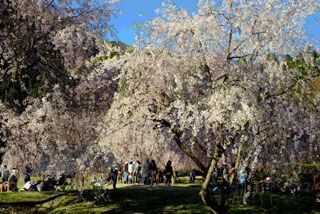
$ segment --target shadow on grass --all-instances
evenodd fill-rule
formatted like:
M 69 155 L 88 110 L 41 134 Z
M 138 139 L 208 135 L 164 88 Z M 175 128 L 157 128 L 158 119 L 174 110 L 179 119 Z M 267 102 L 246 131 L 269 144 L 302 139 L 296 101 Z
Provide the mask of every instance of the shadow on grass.
M 101 213 L 207 213 L 210 211 L 204 205 L 199 195 L 200 190 L 199 186 L 175 186 L 171 187 L 159 186 L 154 187 L 144 186 L 128 186 L 123 188 L 99 192 L 91 190 L 86 190 L 81 199 L 77 193 L 72 193 L 61 196 L 53 200 L 32 208 L 14 207 L 2 207 L 1 214 L 4 208 L 11 213 Z M 289 195 L 281 194 L 261 194 L 249 199 L 249 205 L 245 206 L 238 203 L 230 204 L 230 213 L 307 213 L 316 213 L 314 201 L 312 197 L 306 196 L 293 197 Z M 232 201 L 234 195 L 231 195 L 230 202 Z
M 117 208 L 110 210 L 114 213 L 208 213 L 209 211 L 207 207 L 205 207 L 199 195 L 200 187 L 156 187 L 152 188 L 144 187 L 139 188 L 134 186 L 110 191 L 110 197 L 112 201 L 117 203 Z M 311 213 L 320 213 L 319 206 L 316 210 L 316 206 L 314 198 L 310 195 L 294 197 L 287 194 L 267 194 L 258 194 L 250 198 L 248 205 L 243 205 L 239 203 L 231 203 L 232 201 L 233 195 L 231 195 L 229 205 L 230 203 L 230 213 L 286 213 L 290 214 Z M 217 195 L 216 198 L 219 200 Z
M 274 194 L 268 193 L 264 193 L 260 194 L 256 194 L 251 196 L 248 201 L 248 205 L 243 205 L 239 203 L 240 200 L 236 200 L 237 202 L 233 204 L 231 204 L 230 209 L 230 213 L 273 213 L 290 214 L 313 213 L 320 213 L 319 207 L 316 203 L 314 198 L 311 194 L 296 196 L 295 197 L 289 194 L 283 193 Z
M 66 195 L 58 198 L 51 202 L 42 205 L 38 212 L 43 213 L 208 213 L 208 209 L 203 204 L 198 194 L 200 189 L 197 187 L 169 187 L 159 186 L 155 187 L 137 186 L 128 186 L 128 187 L 107 191 L 102 194 L 108 200 L 97 201 L 97 196 L 101 196 L 96 191 L 90 190 L 86 190 L 83 194 L 84 200 L 81 200 L 79 196 L 75 195 Z
M 112 202 L 116 202 L 119 206 L 115 209 L 112 210 L 112 213 L 180 213 L 186 212 L 199 213 L 205 213 L 209 211 L 203 204 L 199 195 L 200 188 L 196 187 L 181 187 L 177 186 L 169 187 L 162 186 L 150 187 L 140 186 L 142 187 L 134 186 L 110 191 L 110 198 Z

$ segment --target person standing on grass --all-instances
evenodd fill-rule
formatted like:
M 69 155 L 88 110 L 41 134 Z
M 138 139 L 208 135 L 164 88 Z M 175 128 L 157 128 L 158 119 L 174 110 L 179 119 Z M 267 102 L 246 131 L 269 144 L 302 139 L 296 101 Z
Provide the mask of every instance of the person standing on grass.
M 151 175 L 150 168 L 150 162 L 148 158 L 143 166 L 143 181 L 145 185 L 147 185 L 151 182 L 149 182 L 150 173 Z
M 173 171 L 172 164 L 171 160 L 169 160 L 166 165 L 165 169 L 166 185 L 169 186 L 171 185 L 171 180 L 173 175 Z
M 112 170 L 111 176 L 113 185 L 113 189 L 116 189 L 116 185 L 118 177 L 118 168 L 116 168 Z
M 158 175 L 159 179 L 159 183 L 163 183 L 164 181 L 164 171 L 159 170 Z
M 195 182 L 196 172 L 196 171 L 194 168 L 190 173 L 190 182 L 193 183 Z
M 136 178 L 136 183 L 140 184 L 139 183 L 141 182 L 141 179 L 142 175 L 141 177 L 142 171 L 141 173 L 142 169 L 141 162 L 139 161 L 137 161 L 134 174 Z
M 131 184 L 133 183 L 133 176 L 134 168 L 134 164 L 131 160 L 128 165 L 128 175 L 129 173 L 128 178 L 128 183 Z
M 151 178 L 151 186 L 153 186 L 153 184 L 157 182 L 157 174 L 158 170 L 155 160 L 151 160 L 150 166 Z
M 128 162 L 125 162 L 123 175 L 124 179 L 124 184 L 128 184 L 129 180 L 128 164 Z
M 106 171 L 106 180 L 108 184 L 111 180 L 112 182 L 112 175 L 111 177 L 112 173 L 111 167 L 108 167 Z

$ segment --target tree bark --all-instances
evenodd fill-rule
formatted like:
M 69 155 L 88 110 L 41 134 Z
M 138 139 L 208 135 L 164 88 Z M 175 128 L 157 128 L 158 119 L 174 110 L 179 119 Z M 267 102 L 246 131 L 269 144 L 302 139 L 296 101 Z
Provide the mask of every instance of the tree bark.
M 225 213 L 224 208 L 223 208 L 216 202 L 214 198 L 210 187 L 210 183 L 212 179 L 212 175 L 217 165 L 218 157 L 220 156 L 220 152 L 219 148 L 220 144 L 215 145 L 215 149 L 212 160 L 211 160 L 209 168 L 207 172 L 205 180 L 202 185 L 200 193 L 200 195 L 203 201 L 210 209 L 211 213 Z

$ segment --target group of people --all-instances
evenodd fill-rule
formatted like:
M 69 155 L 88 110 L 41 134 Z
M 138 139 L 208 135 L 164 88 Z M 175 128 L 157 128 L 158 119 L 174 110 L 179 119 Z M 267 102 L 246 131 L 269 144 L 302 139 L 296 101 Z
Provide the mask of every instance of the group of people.
M 113 188 L 117 188 L 116 187 L 117 182 L 122 182 L 125 184 L 132 184 L 134 183 L 148 185 L 154 186 L 152 185 L 156 184 L 165 182 L 167 186 L 171 185 L 173 175 L 173 171 L 172 162 L 169 160 L 166 165 L 164 170 L 161 170 L 156 164 L 155 160 L 151 160 L 147 159 L 143 166 L 140 161 L 132 162 L 134 161 L 127 162 L 123 165 L 122 169 L 116 168 L 112 169 L 107 176 L 107 182 L 112 182 Z M 24 181 L 24 185 L 22 189 L 26 191 L 35 191 L 52 190 L 59 186 L 63 186 L 66 182 L 66 177 L 62 175 L 57 181 L 55 178 L 50 178 L 39 180 L 35 182 L 31 180 L 31 170 L 27 165 L 23 171 Z M 17 186 L 18 180 L 16 167 L 10 171 L 7 165 L 4 165 L 3 169 L 0 171 L 0 175 L 2 179 L 2 191 L 12 190 L 13 191 L 19 191 Z M 98 180 L 95 176 L 91 183 L 94 186 L 100 186 L 104 183 L 102 179 Z
M 112 169 L 109 176 L 109 180 L 113 182 L 113 188 L 117 188 L 116 187 L 117 182 L 122 182 L 125 184 L 131 184 L 135 183 L 139 184 L 143 183 L 145 185 L 150 185 L 152 186 L 157 183 L 163 183 L 165 179 L 166 185 L 170 186 L 173 175 L 173 171 L 172 162 L 169 160 L 166 165 L 164 171 L 160 170 L 154 160 L 149 161 L 148 158 L 145 163 L 142 165 L 140 161 L 132 162 L 134 161 L 127 162 L 123 165 L 122 170 L 117 168 Z
M 143 183 L 146 185 L 151 184 L 151 186 L 156 183 L 163 183 L 165 179 L 165 184 L 168 186 L 170 186 L 172 181 L 173 173 L 173 171 L 172 162 L 169 160 L 166 165 L 164 170 L 163 171 L 157 167 L 157 166 L 154 160 L 151 160 L 151 162 L 147 159 L 143 167 Z
M 4 192 L 9 190 L 14 191 L 19 191 L 17 184 L 18 182 L 18 171 L 14 166 L 11 171 L 6 164 L 3 168 L 1 174 L 2 181 L 1 190 Z M 22 189 L 28 191 L 40 191 L 42 190 L 44 186 L 44 182 L 42 181 L 32 182 L 30 177 L 31 169 L 27 166 L 23 169 L 24 181 L 25 183 Z
M 7 165 L 4 165 L 0 172 L 1 182 L 2 180 L 1 187 L 1 191 L 7 191 L 9 190 L 14 191 L 18 191 L 17 184 L 18 180 L 17 175 L 17 171 L 15 167 L 10 171 Z
M 0 190 L 4 192 L 9 190 L 14 191 L 19 191 L 21 190 L 28 191 L 39 191 L 39 192 L 47 190 L 53 190 L 57 188 L 57 186 L 59 186 L 63 187 L 66 183 L 66 175 L 62 174 L 59 178 L 60 179 L 56 179 L 53 177 L 47 178 L 42 180 L 32 181 L 30 176 L 31 172 L 32 171 L 30 167 L 26 166 L 23 170 L 23 175 L 24 183 L 23 187 L 19 190 L 18 185 L 17 187 L 18 179 L 18 170 L 14 167 L 10 170 L 8 166 L 4 165 L 0 172 L 0 175 L 2 183 L 0 185 Z

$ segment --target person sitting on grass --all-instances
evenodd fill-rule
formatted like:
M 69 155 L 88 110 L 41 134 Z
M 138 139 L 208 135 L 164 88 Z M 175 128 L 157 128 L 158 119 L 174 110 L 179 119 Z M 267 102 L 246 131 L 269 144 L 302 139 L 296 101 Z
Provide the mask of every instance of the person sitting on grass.
M 32 192 L 37 191 L 41 192 L 43 190 L 44 182 L 39 180 L 40 181 L 36 181 L 38 182 L 36 183 L 32 181 L 29 181 L 23 185 L 23 189 L 26 191 L 30 191 Z
M 30 175 L 31 169 L 27 166 L 25 166 L 25 168 L 23 172 L 24 176 L 24 179 L 25 183 L 26 183 L 32 179 L 30 179 Z
M 32 183 L 30 182 L 32 181 L 28 181 L 24 184 L 23 188 L 26 192 L 27 191 L 30 189 Z
M 31 191 L 37 191 L 37 184 L 32 182 L 28 190 Z
M 101 184 L 101 180 L 97 180 L 99 179 L 95 176 L 94 176 L 90 183 L 92 185 L 92 189 L 96 189 L 101 187 L 104 185 Z
M 36 186 L 38 191 L 38 192 L 42 192 L 44 188 L 44 181 L 38 181 Z
M 54 188 L 56 184 L 56 182 L 54 178 L 44 178 L 43 181 L 43 186 L 41 190 L 42 191 L 50 191 L 54 190 Z
M 93 187 L 97 182 L 97 180 L 96 176 L 94 176 L 90 183 Z
M 14 174 L 12 174 L 9 179 L 9 190 L 14 191 L 18 191 L 17 185 L 18 179 L 16 175 Z
M 69 185 L 69 183 L 67 181 L 67 175 L 64 173 L 62 173 L 59 178 L 58 182 L 57 183 L 57 187 L 58 185 L 61 189 L 62 190 L 64 191 L 65 190 L 67 185 Z
M 8 169 L 7 165 L 4 165 L 4 168 L 2 172 L 2 179 L 3 187 L 3 191 L 7 191 L 8 187 L 8 182 L 10 174 L 10 170 Z

